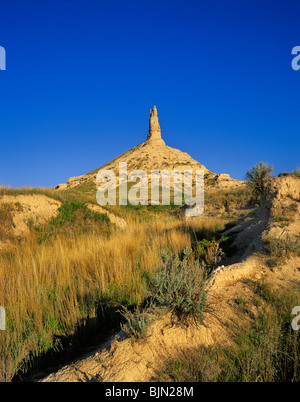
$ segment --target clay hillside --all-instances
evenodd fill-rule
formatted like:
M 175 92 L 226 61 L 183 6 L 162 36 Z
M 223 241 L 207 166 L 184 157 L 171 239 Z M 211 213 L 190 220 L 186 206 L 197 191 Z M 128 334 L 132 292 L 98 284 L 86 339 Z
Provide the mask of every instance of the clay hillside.
M 191 170 L 194 172 L 197 170 L 204 170 L 206 186 L 225 189 L 240 187 L 244 182 L 233 179 L 226 173 L 217 174 L 210 171 L 202 164 L 195 160 L 188 154 L 179 150 L 167 146 L 161 136 L 161 131 L 158 119 L 158 115 L 156 106 L 150 111 L 149 130 L 146 141 L 136 146 L 104 165 L 87 174 L 70 178 L 66 183 L 58 184 L 55 188 L 60 190 L 67 189 L 84 187 L 96 185 L 96 177 L 98 172 L 103 169 L 111 170 L 118 176 L 120 162 L 127 162 L 128 175 L 133 170 L 141 169 L 149 175 L 152 170 L 166 170 L 170 172 L 174 170 L 178 170 L 182 172 L 185 170 Z

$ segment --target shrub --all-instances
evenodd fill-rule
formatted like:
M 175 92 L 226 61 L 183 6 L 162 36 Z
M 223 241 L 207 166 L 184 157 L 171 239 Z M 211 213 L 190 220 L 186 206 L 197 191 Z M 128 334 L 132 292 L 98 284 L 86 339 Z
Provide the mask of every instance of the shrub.
M 205 263 L 207 272 L 211 272 L 216 269 L 225 256 L 225 254 L 220 247 L 220 243 L 229 241 L 229 237 L 222 236 L 219 240 L 216 240 L 214 236 L 211 240 L 204 239 L 197 242 L 196 247 L 196 253 L 199 258 Z
M 138 340 L 147 337 L 147 332 L 149 327 L 155 320 L 154 308 L 150 307 L 143 309 L 139 305 L 132 313 L 127 307 L 123 307 L 123 310 L 119 312 L 124 316 L 126 320 L 126 324 L 121 324 L 121 329 L 128 334 L 128 336 Z
M 250 170 L 246 172 L 245 179 L 253 194 L 256 198 L 260 198 L 262 194 L 266 184 L 273 176 L 272 174 L 273 170 L 273 167 L 263 163 L 264 162 L 261 162 L 258 164 Z
M 178 255 L 174 255 L 172 259 L 166 254 L 163 255 L 162 264 L 157 270 L 154 276 L 150 281 L 148 286 L 152 297 L 159 307 L 171 311 L 171 313 L 181 320 L 186 321 L 191 317 L 196 321 L 203 323 L 203 313 L 207 306 L 207 295 L 208 291 L 207 286 L 210 278 L 205 269 L 205 265 L 196 260 L 192 263 L 188 262 L 188 258 L 191 253 L 191 249 L 187 247 L 184 251 L 184 256 L 181 261 Z

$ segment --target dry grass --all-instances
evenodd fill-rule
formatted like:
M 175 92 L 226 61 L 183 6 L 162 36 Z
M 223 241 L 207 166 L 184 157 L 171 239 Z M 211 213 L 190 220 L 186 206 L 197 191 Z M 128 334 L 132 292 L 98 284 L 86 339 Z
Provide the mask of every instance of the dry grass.
M 191 243 L 188 233 L 177 230 L 178 224 L 172 223 L 153 222 L 142 225 L 131 225 L 127 231 L 113 231 L 109 236 L 97 233 L 89 233 L 82 236 L 60 236 L 39 245 L 36 235 L 32 233 L 10 254 L 2 254 L 0 258 L 0 305 L 6 308 L 7 322 L 6 331 L 0 331 L 0 381 L 9 381 L 30 353 L 38 355 L 54 347 L 53 340 L 54 335 L 67 335 L 73 333 L 81 319 L 94 316 L 98 300 L 105 295 L 115 301 L 129 304 L 139 301 L 142 296 L 143 275 L 150 274 L 153 268 L 159 263 L 163 249 L 167 247 L 174 252 L 178 252 Z
M 40 243 L 38 233 L 31 232 L 20 244 L 16 240 L 14 248 L 9 252 L 0 254 L 0 305 L 6 308 L 6 331 L 0 331 L 0 381 L 10 381 L 16 372 L 29 362 L 29 356 L 38 356 L 56 347 L 55 337 L 72 335 L 83 321 L 96 316 L 100 299 L 111 303 L 127 305 L 138 303 L 142 300 L 144 278 L 151 276 L 160 261 L 162 253 L 166 248 L 172 253 L 178 253 L 191 244 L 204 238 L 210 238 L 213 232 L 224 227 L 226 220 L 220 217 L 201 217 L 187 221 L 174 213 L 171 207 L 153 208 L 107 207 L 106 208 L 124 217 L 128 224 L 125 231 L 117 228 L 109 231 L 92 231 L 80 235 L 76 233 L 67 236 L 60 233 L 56 236 Z M 64 202 L 75 199 L 91 203 L 90 187 L 80 194 L 80 200 L 76 191 L 56 191 L 52 189 L 41 189 L 33 188 L 12 189 L 1 187 L 0 194 L 43 194 Z M 8 213 L 6 221 L 10 219 Z
M 13 223 L 12 214 L 12 212 L 13 206 L 10 205 L 6 203 L 4 203 L 0 205 L 0 240 L 4 239 L 9 238 L 9 230 Z

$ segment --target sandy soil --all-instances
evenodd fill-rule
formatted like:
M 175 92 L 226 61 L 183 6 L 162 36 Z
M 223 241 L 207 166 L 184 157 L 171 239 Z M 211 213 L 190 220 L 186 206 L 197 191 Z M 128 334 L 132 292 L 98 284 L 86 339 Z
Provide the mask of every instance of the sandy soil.
M 21 236 L 27 233 L 29 229 L 28 227 L 28 223 L 32 222 L 35 224 L 41 224 L 46 222 L 51 216 L 55 215 L 57 210 L 62 203 L 44 195 L 33 194 L 31 195 L 4 195 L 0 196 L 0 204 L 5 203 L 12 205 L 19 205 L 14 208 L 13 213 L 13 220 L 14 226 L 12 229 L 14 236 Z

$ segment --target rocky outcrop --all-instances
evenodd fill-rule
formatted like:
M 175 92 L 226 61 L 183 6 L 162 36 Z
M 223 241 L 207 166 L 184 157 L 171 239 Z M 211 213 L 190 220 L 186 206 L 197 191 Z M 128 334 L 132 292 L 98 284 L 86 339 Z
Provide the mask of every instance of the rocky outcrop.
M 277 205 L 284 203 L 286 199 L 292 199 L 300 201 L 300 179 L 297 177 L 293 177 L 293 174 L 288 176 L 282 176 L 268 182 L 264 190 L 262 201 L 262 205 L 270 209 L 274 207 L 274 203 Z
M 232 245 L 239 251 L 243 251 L 241 259 L 247 257 L 254 252 L 262 252 L 265 248 L 265 244 L 264 240 L 270 238 L 284 239 L 288 236 L 292 242 L 295 242 L 299 234 L 300 206 L 300 178 L 290 176 L 274 178 L 267 183 L 265 187 L 259 207 L 252 212 L 242 221 L 237 225 L 223 233 L 224 236 L 235 235 L 236 237 Z
M 144 170 L 149 176 L 153 170 L 165 170 L 169 172 L 176 170 L 182 172 L 189 170 L 194 173 L 198 170 L 203 170 L 205 175 L 205 184 L 206 188 L 223 189 L 228 189 L 238 187 L 244 184 L 244 182 L 233 179 L 227 174 L 217 174 L 210 171 L 202 164 L 195 160 L 188 154 L 177 149 L 172 148 L 166 145 L 161 135 L 161 130 L 158 118 L 158 113 L 155 105 L 150 111 L 149 129 L 146 141 L 138 145 L 112 160 L 101 167 L 85 175 L 70 178 L 67 182 L 56 186 L 56 190 L 61 190 L 73 188 L 92 183 L 98 187 L 100 186 L 96 181 L 97 172 L 104 169 L 113 171 L 118 178 L 119 170 L 119 162 L 127 162 L 128 174 L 134 170 Z
M 158 119 L 158 115 L 156 106 L 155 106 L 150 110 L 149 129 L 148 135 L 147 137 L 147 141 L 154 145 L 165 145 L 165 143 L 162 139 L 161 136 L 161 131 Z
M 241 181 L 231 178 L 229 174 L 222 173 L 220 174 L 211 173 L 207 175 L 207 179 L 206 183 L 208 187 L 215 187 L 219 189 L 230 189 L 234 188 L 239 187 L 242 185 L 245 185 L 245 181 Z

